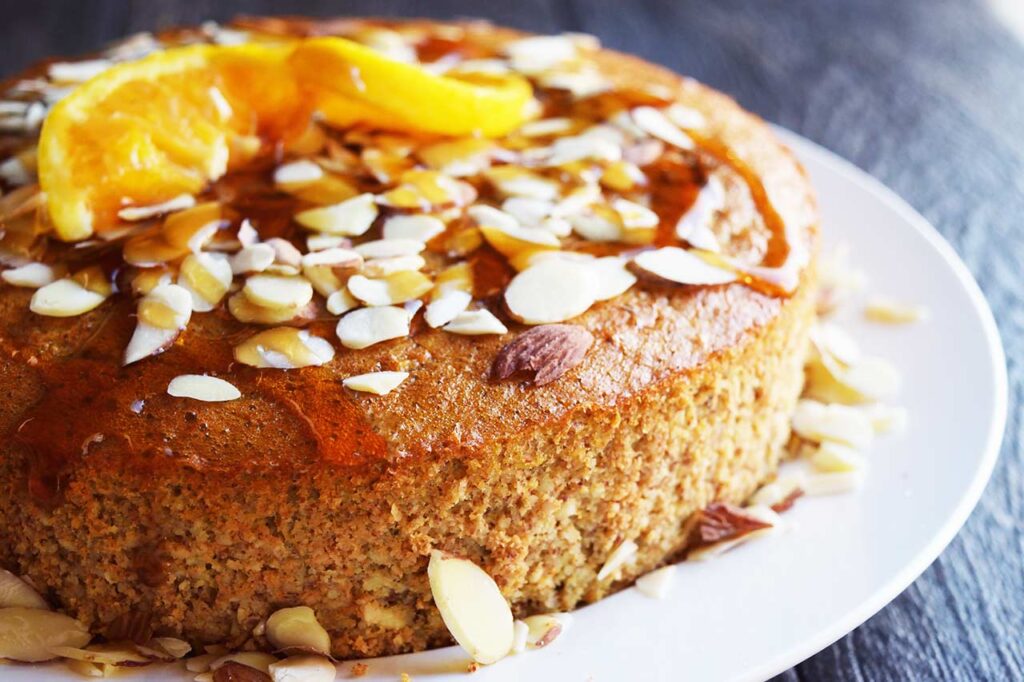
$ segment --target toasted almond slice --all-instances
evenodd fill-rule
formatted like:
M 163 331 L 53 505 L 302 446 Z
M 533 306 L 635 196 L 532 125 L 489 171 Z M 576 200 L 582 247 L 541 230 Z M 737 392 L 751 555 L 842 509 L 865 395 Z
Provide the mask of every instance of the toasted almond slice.
M 699 130 L 704 128 L 708 125 L 706 118 L 700 111 L 677 102 L 667 107 L 664 112 L 671 122 L 683 130 Z
M 568 219 L 574 232 L 588 241 L 600 242 L 625 241 L 624 228 L 621 217 L 609 207 L 601 205 L 594 205 L 584 212 L 573 214 Z
M 83 647 L 90 641 L 91 636 L 83 624 L 65 615 L 37 608 L 13 607 L 0 608 L 0 658 L 22 662 L 40 662 L 50 660 L 56 657 L 50 650 L 54 647 L 66 646 L 73 647 Z
M 210 242 L 214 235 L 226 222 L 222 218 L 222 206 L 217 202 L 206 202 L 170 215 L 164 221 L 161 231 L 166 242 L 173 247 L 194 252 L 201 250 L 204 246 Z
M 386 278 L 404 271 L 417 271 L 425 267 L 426 261 L 422 256 L 416 255 L 394 257 L 369 260 L 364 265 L 361 272 L 364 276 L 374 279 Z
M 903 324 L 917 322 L 927 319 L 929 312 L 927 306 L 905 303 L 882 297 L 874 297 L 865 304 L 864 313 L 866 319 L 875 322 L 889 324 Z
M 49 609 L 47 602 L 39 595 L 37 591 L 21 578 L 6 570 L 0 568 L 0 608 L 16 607 L 42 609 Z
M 649 106 L 643 106 L 633 109 L 631 113 L 634 123 L 645 132 L 652 136 L 681 149 L 693 149 L 695 145 L 692 139 L 667 117 L 663 111 Z
M 337 326 L 336 333 L 344 347 L 352 349 L 361 349 L 388 340 L 408 336 L 411 316 L 405 309 L 393 306 L 383 306 L 355 310 L 342 317 Z
M 676 565 L 669 565 L 658 569 L 644 575 L 636 580 L 636 586 L 639 592 L 649 597 L 657 599 L 664 599 L 668 594 L 674 581 L 676 570 Z
M 618 544 L 613 550 L 598 573 L 596 579 L 602 581 L 613 576 L 624 566 L 634 561 L 638 548 L 637 544 L 633 540 L 627 539 Z
M 395 238 L 370 241 L 358 245 L 353 249 L 364 258 L 371 259 L 388 258 L 402 256 L 417 255 L 425 249 L 425 243 L 410 239 L 399 239 Z
M 737 546 L 751 540 L 780 532 L 784 527 L 784 522 L 781 516 L 770 508 L 765 506 L 756 505 L 747 507 L 741 510 L 744 515 L 751 517 L 768 526 L 728 539 L 701 546 L 690 551 L 687 555 L 687 560 L 700 561 L 716 557 Z
M 326 309 L 333 315 L 339 316 L 360 306 L 360 302 L 351 295 L 344 287 L 329 295 L 326 301 Z
M 439 273 L 435 279 L 435 284 L 431 296 L 435 301 L 449 291 L 455 290 L 462 291 L 472 294 L 473 290 L 473 281 L 472 268 L 468 262 L 459 262 L 447 267 Z
M 611 163 L 621 160 L 622 156 L 621 138 L 617 140 L 611 139 L 605 135 L 586 131 L 580 135 L 557 138 L 550 147 L 549 155 L 544 161 L 544 165 L 552 167 L 563 166 L 583 161 L 593 161 Z
M 587 98 L 612 89 L 614 85 L 600 70 L 591 64 L 584 63 L 570 69 L 550 71 L 539 75 L 538 80 L 539 84 L 546 88 L 566 90 L 576 99 Z
M 398 215 L 390 217 L 385 221 L 382 230 L 382 236 L 384 240 L 413 240 L 424 244 L 445 231 L 445 224 L 439 219 L 433 216 L 415 214 L 413 215 Z
M 476 204 L 467 208 L 466 213 L 480 226 L 488 226 L 506 230 L 514 230 L 520 227 L 519 221 L 511 215 L 501 210 L 485 204 Z
M 866 414 L 856 408 L 837 404 L 827 404 L 805 399 L 798 402 L 792 418 L 793 430 L 802 437 L 815 442 L 831 441 L 859 449 L 866 449 L 871 443 L 874 431 L 871 423 Z
M 336 665 L 323 656 L 307 655 L 289 656 L 285 659 L 269 665 L 268 669 L 272 682 L 331 682 L 336 679 L 337 671 Z
M 523 124 L 516 132 L 520 135 L 527 137 L 544 137 L 558 135 L 573 131 L 577 126 L 577 122 L 570 118 L 560 117 L 552 117 L 537 120 L 529 121 Z
M 324 176 L 323 169 L 316 163 L 307 159 L 302 159 L 276 167 L 273 177 L 275 184 L 285 187 L 286 189 L 308 184 L 320 179 Z
M 559 201 L 554 208 L 553 215 L 570 219 L 574 216 L 585 213 L 594 204 L 602 200 L 602 194 L 599 186 L 588 184 L 573 189 L 566 194 L 564 198 Z
M 144 220 L 168 213 L 189 209 L 196 205 L 195 197 L 187 194 L 181 194 L 167 201 L 158 204 L 126 207 L 119 210 L 118 217 L 125 221 L 134 222 Z
M 38 289 L 55 281 L 57 276 L 56 271 L 52 266 L 33 262 L 0 272 L 0 277 L 9 284 L 20 287 Z
M 254 335 L 235 347 L 234 356 L 237 361 L 254 367 L 263 368 L 291 369 L 323 365 L 333 359 L 335 352 L 331 344 L 325 339 L 311 335 L 308 331 L 287 327 L 277 327 Z
M 123 364 L 128 365 L 150 356 L 161 353 L 171 346 L 185 327 L 190 319 L 192 311 L 192 299 L 190 293 L 182 287 L 172 284 L 166 284 L 157 287 L 139 301 L 138 310 L 138 322 L 124 353 Z
M 467 309 L 472 299 L 471 294 L 465 291 L 454 289 L 449 289 L 431 302 L 427 307 L 423 318 L 431 328 L 437 328 L 446 325 L 454 320 Z
M 832 442 L 826 441 L 821 443 L 810 459 L 811 463 L 818 471 L 831 473 L 838 472 L 865 471 L 867 464 L 866 460 L 861 453 L 850 447 Z
M 624 293 L 636 283 L 637 279 L 635 275 L 629 271 L 627 258 L 615 256 L 609 256 L 593 260 L 588 266 L 595 274 L 597 286 L 595 290 L 595 300 L 600 301 L 612 299 Z
M 539 224 L 546 218 L 552 215 L 555 209 L 555 203 L 549 200 L 526 197 L 508 197 L 502 204 L 502 212 L 512 217 L 520 224 L 530 226 Z
M 155 651 L 164 655 L 160 660 L 168 659 L 173 660 L 181 659 L 193 649 L 189 643 L 179 639 L 170 637 L 156 637 L 151 639 L 146 643 L 145 648 L 150 651 Z
M 465 335 L 505 334 L 509 331 L 502 322 L 487 309 L 460 312 L 453 320 L 444 326 L 444 330 L 450 333 Z
M 315 651 L 325 656 L 330 655 L 331 645 L 330 636 L 318 621 L 313 610 L 306 605 L 281 609 L 273 613 L 266 621 L 266 635 L 269 642 L 278 649 L 299 648 Z
M 483 664 L 494 663 L 508 654 L 513 645 L 513 619 L 510 607 L 493 579 L 482 569 L 471 561 L 433 550 L 428 565 L 428 577 L 434 601 L 449 632 L 476 662 Z
M 366 392 L 378 395 L 385 395 L 396 388 L 408 378 L 409 373 L 401 371 L 380 371 L 349 377 L 343 380 L 344 386 L 355 391 Z
M 243 274 L 263 272 L 274 263 L 276 253 L 272 246 L 262 243 L 257 243 L 246 247 L 230 257 L 229 262 L 233 274 Z
M 333 205 L 303 211 L 294 216 L 297 222 L 310 229 L 330 234 L 348 236 L 360 236 L 368 230 L 378 215 L 376 200 L 372 194 L 365 193 Z
M 265 243 L 273 248 L 275 255 L 275 264 L 292 267 L 298 269 L 302 264 L 302 253 L 289 241 L 282 238 L 276 237 L 266 240 Z
M 498 150 L 494 142 L 483 138 L 466 138 L 435 143 L 418 149 L 417 154 L 427 166 L 451 177 L 467 177 L 476 175 L 490 166 L 495 154 Z
M 773 481 L 761 487 L 749 500 L 749 505 L 772 507 L 785 501 L 793 495 L 803 490 L 807 476 L 801 471 L 781 475 Z
M 640 186 L 647 184 L 647 177 L 635 163 L 625 160 L 610 163 L 602 173 L 600 181 L 603 186 L 618 192 L 628 192 Z
M 663 247 L 658 249 L 641 252 L 634 257 L 634 264 L 644 273 L 665 281 L 689 285 L 708 285 L 728 283 L 737 280 L 736 273 L 714 266 L 693 253 L 677 247 Z
M 717 238 L 711 229 L 715 215 L 723 209 L 725 200 L 725 190 L 718 178 L 712 175 L 701 189 L 695 201 L 677 222 L 676 229 L 677 236 L 685 240 L 694 247 L 713 252 L 719 252 L 721 248 Z
M 234 385 L 220 378 L 206 375 L 187 374 L 178 376 L 171 380 L 167 388 L 167 393 L 174 397 L 189 398 L 205 402 L 225 402 L 241 398 L 241 393 Z
M 400 271 L 381 279 L 371 279 L 362 275 L 355 275 L 348 280 L 347 285 L 349 292 L 356 298 L 371 306 L 388 306 L 403 303 L 420 297 L 430 291 L 433 285 L 429 278 L 421 272 L 415 271 Z
M 320 266 L 327 266 L 333 268 L 357 268 L 363 263 L 363 258 L 356 250 L 340 247 L 335 247 L 309 253 L 302 256 L 301 263 L 304 268 Z
M 105 59 L 93 59 L 73 62 L 57 62 L 49 65 L 47 74 L 51 81 L 58 83 L 76 84 L 85 82 L 105 71 L 115 65 L 112 61 Z
M 818 473 L 809 475 L 804 483 L 803 490 L 809 496 L 823 496 L 847 493 L 858 489 L 864 484 L 864 471 L 850 471 L 852 472 Z
M 502 47 L 504 54 L 509 58 L 511 66 L 514 70 L 527 75 L 536 75 L 576 60 L 578 56 L 578 46 L 568 35 L 552 35 L 550 36 L 533 36 L 509 42 Z
M 208 671 L 211 664 L 224 654 L 218 653 L 207 653 L 197 656 L 189 657 L 185 662 L 185 667 L 187 671 L 197 673 L 204 673 Z
M 259 274 L 251 276 L 247 279 L 242 291 L 248 299 L 257 305 L 267 308 L 276 309 L 288 308 L 293 309 L 303 307 L 311 301 L 313 294 L 313 290 L 309 281 L 301 277 L 288 277 L 273 275 Z
M 139 270 L 132 280 L 131 285 L 132 292 L 137 296 L 144 296 L 160 285 L 174 283 L 175 272 L 165 267 L 155 267 L 153 268 L 144 268 Z
M 560 191 L 558 184 L 523 168 L 515 166 L 499 166 L 485 172 L 485 176 L 503 197 L 517 196 L 552 201 L 558 198 Z
M 657 214 L 645 206 L 622 198 L 619 198 L 612 201 L 612 207 L 619 215 L 622 221 L 623 227 L 628 230 L 645 229 L 653 228 L 657 226 L 659 222 L 659 218 Z
M 178 285 L 188 291 L 192 298 L 192 309 L 196 312 L 207 312 L 213 310 L 228 292 L 232 282 L 232 270 L 227 258 L 219 254 L 202 252 L 189 255 L 182 261 L 178 278 Z
M 517 274 L 507 286 L 504 296 L 509 312 L 518 320 L 527 324 L 546 324 L 564 321 L 580 315 L 594 304 L 598 290 L 597 277 L 587 265 L 564 260 L 549 260 L 530 267 Z
M 102 664 L 66 659 L 64 662 L 65 667 L 72 672 L 82 677 L 90 677 L 103 678 L 109 676 L 113 667 Z
M 807 367 L 807 384 L 804 390 L 808 396 L 827 402 L 833 402 L 847 404 L 860 404 L 872 402 L 891 396 L 897 392 L 901 379 L 898 370 L 890 363 L 880 358 L 872 357 L 861 358 L 852 364 L 844 364 L 829 352 L 824 352 L 809 361 Z
M 383 205 L 405 210 L 430 211 L 449 206 L 462 206 L 476 198 L 476 190 L 470 185 L 433 170 L 412 169 L 404 172 L 400 178 L 401 184 L 379 196 L 377 201 Z
M 91 645 L 87 648 L 83 648 L 68 646 L 55 646 L 50 649 L 51 653 L 64 658 L 119 667 L 126 666 L 145 665 L 151 660 L 138 651 L 132 643 L 118 642 Z
M 308 252 L 314 252 L 337 248 L 343 248 L 348 249 L 351 244 L 350 240 L 344 236 L 319 233 L 314 233 L 307 236 L 306 241 Z
M 106 296 L 89 290 L 71 278 L 63 278 L 45 285 L 36 290 L 30 301 L 30 310 L 36 314 L 54 317 L 70 317 L 80 315 L 93 310 L 106 300 Z
M 560 245 L 559 239 L 553 234 L 545 229 L 534 227 L 516 227 L 512 229 L 488 226 L 481 226 L 480 231 L 490 246 L 507 258 L 515 258 L 525 253 L 531 253 L 540 250 L 558 249 Z
M 228 298 L 228 310 L 238 321 L 249 324 L 273 325 L 302 320 L 310 318 L 311 306 L 280 308 L 267 308 L 253 303 L 243 292 L 240 291 Z
M 302 270 L 302 274 L 311 284 L 317 293 L 326 298 L 330 297 L 332 294 L 344 287 L 344 282 L 333 269 L 331 266 L 304 266 Z
M 572 620 L 572 616 L 567 613 L 554 613 L 530 616 L 521 621 L 527 626 L 526 648 L 531 649 L 545 648 L 567 630 Z
M 526 651 L 527 647 L 527 643 L 529 636 L 529 627 L 523 620 L 515 620 L 513 626 L 513 643 L 510 653 L 515 654 L 520 654 Z

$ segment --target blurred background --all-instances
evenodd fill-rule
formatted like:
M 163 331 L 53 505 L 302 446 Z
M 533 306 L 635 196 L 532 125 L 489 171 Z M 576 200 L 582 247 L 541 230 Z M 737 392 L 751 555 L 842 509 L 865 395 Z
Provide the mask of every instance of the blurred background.
M 0 30 L 0 75 L 7 76 L 45 56 L 69 56 L 100 48 L 106 41 L 135 32 L 212 20 L 226 22 L 235 14 L 384 15 L 484 18 L 537 32 L 582 31 L 597 35 L 606 46 L 636 54 L 703 81 L 735 97 L 743 106 L 840 154 L 889 185 L 934 224 L 966 261 L 988 297 L 1000 326 L 1010 365 L 1011 408 L 1001 459 L 981 503 L 950 548 L 903 595 L 850 635 L 777 679 L 782 680 L 1018 680 L 1024 667 L 1024 423 L 1020 409 L 1024 392 L 1024 94 L 1024 0 L 719 0 L 711 3 L 674 0 L 521 0 L 483 3 L 466 0 L 399 1 L 89 0 L 36 0 L 32 2 L 5 2 Z M 936 390 L 957 390 L 936 377 Z

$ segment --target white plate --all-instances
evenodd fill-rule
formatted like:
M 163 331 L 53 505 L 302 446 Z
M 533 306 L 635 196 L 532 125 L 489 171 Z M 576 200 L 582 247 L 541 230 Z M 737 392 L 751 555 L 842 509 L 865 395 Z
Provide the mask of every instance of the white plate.
M 631 589 L 576 612 L 571 628 L 549 648 L 510 658 L 474 673 L 473 682 L 524 680 L 762 680 L 789 668 L 852 630 L 904 590 L 945 548 L 976 504 L 995 463 L 1006 418 L 1007 390 L 1003 352 L 991 313 L 966 267 L 929 224 L 896 196 L 861 171 L 800 137 L 783 132 L 806 166 L 819 193 L 826 248 L 842 240 L 850 245 L 853 260 L 869 274 L 869 290 L 929 306 L 932 317 L 923 324 L 900 326 L 871 325 L 850 314 L 850 328 L 866 350 L 892 359 L 903 371 L 904 387 L 898 402 L 910 410 L 910 426 L 902 436 L 881 437 L 871 451 L 871 467 L 865 487 L 859 493 L 829 498 L 803 499 L 786 515 L 791 531 L 741 547 L 713 561 L 680 565 L 670 597 L 655 601 Z M 392 681 L 406 671 L 418 682 L 464 682 L 467 657 L 455 647 L 431 652 L 369 661 L 365 681 Z M 127 679 L 186 680 L 179 669 L 150 669 L 132 674 Z M 39 667 L 3 667 L 2 676 L 11 682 L 39 679 Z M 49 679 L 81 679 L 53 666 L 45 670 Z M 339 679 L 347 678 L 349 664 L 344 664 Z

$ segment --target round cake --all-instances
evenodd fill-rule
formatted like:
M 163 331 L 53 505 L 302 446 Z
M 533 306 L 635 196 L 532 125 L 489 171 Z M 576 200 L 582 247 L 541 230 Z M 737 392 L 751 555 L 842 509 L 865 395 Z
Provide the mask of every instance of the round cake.
M 28 578 L 50 602 L 100 634 L 129 614 L 145 613 L 155 631 L 199 643 L 243 647 L 266 616 L 284 606 L 309 605 L 328 632 L 337 658 L 418 651 L 452 641 L 433 600 L 426 569 L 432 549 L 471 560 L 492 577 L 517 616 L 571 609 L 614 592 L 685 551 L 693 514 L 716 502 L 740 503 L 775 473 L 799 390 L 813 304 L 817 215 L 812 190 L 798 162 L 764 123 L 712 89 L 578 35 L 535 37 L 481 23 L 254 19 L 132 38 L 86 60 L 44 64 L 4 84 L 0 264 L 0 565 Z M 214 149 L 189 109 L 173 109 L 181 125 L 154 130 L 186 79 L 132 92 L 131 69 L 223 68 L 219 59 L 250 59 L 253 48 L 287 55 L 243 84 L 214 79 L 204 116 L 231 118 L 248 105 L 260 121 L 222 144 L 226 161 L 197 163 L 189 149 Z M 181 168 L 185 192 L 151 170 L 142 138 Z M 262 125 L 261 105 L 283 101 L 297 127 Z M 629 561 L 605 564 L 635 542 Z

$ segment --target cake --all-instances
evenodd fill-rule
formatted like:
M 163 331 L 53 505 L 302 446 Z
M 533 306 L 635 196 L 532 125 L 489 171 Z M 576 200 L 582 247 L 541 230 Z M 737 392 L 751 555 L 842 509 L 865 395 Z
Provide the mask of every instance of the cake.
M 129 614 L 145 614 L 153 631 L 199 644 L 251 645 L 268 615 L 283 607 L 309 605 L 328 632 L 335 657 L 356 658 L 422 650 L 452 641 L 433 600 L 426 568 L 433 549 L 470 560 L 491 576 L 518 617 L 570 609 L 603 598 L 685 552 L 695 514 L 715 503 L 740 503 L 774 476 L 803 379 L 802 364 L 814 311 L 816 206 L 803 169 L 767 125 L 715 90 L 577 35 L 535 37 L 477 22 L 248 19 L 227 28 L 182 29 L 130 39 L 87 61 L 44 64 L 4 83 L 3 172 L 0 324 L 0 565 L 27 578 L 54 605 L 102 636 Z M 237 114 L 245 91 L 301 109 L 301 131 L 261 126 L 230 139 L 229 162 L 189 164 L 188 141 L 208 150 L 184 108 L 178 127 L 151 134 L 199 190 L 174 193 L 107 167 L 85 185 L 79 172 L 91 152 L 105 164 L 135 139 L 121 129 L 89 151 L 89 109 L 77 93 L 123 70 L 208 42 L 203 63 L 244 40 L 286 51 L 299 87 L 271 92 L 277 73 L 210 96 L 226 118 Z M 362 60 L 337 95 L 332 58 Z M 155 88 L 130 99 L 146 117 L 146 99 L 166 96 Z M 460 103 L 465 84 L 475 89 L 472 108 Z M 454 84 L 450 101 L 429 89 Z M 419 96 L 436 98 L 430 107 L 410 108 Z M 512 108 L 525 82 L 532 97 Z M 104 124 L 122 126 L 115 107 Z M 113 186 L 117 205 L 99 200 Z M 148 163 L 128 154 L 125 167 Z

